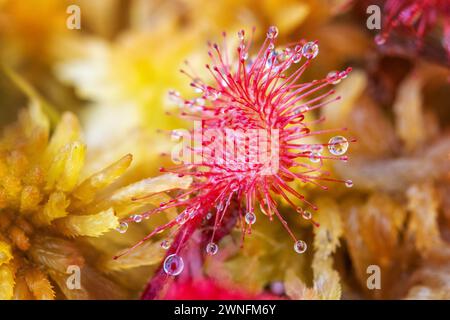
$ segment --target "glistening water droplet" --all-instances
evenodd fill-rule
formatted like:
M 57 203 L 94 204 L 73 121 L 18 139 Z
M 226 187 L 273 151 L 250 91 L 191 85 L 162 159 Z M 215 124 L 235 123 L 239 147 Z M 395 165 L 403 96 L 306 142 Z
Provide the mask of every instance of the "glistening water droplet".
M 317 44 L 313 42 L 308 42 L 303 46 L 302 51 L 303 56 L 307 59 L 313 59 L 317 56 L 319 52 L 319 48 Z
M 311 219 L 312 217 L 312 215 L 310 211 L 309 211 L 306 210 L 302 212 L 302 217 L 307 220 Z
M 168 92 L 168 97 L 170 102 L 178 106 L 181 106 L 184 102 L 184 101 L 180 95 L 179 91 L 171 90 Z
M 273 294 L 281 296 L 282 295 L 285 293 L 284 283 L 281 281 L 273 281 L 270 285 L 270 289 Z
M 206 253 L 209 255 L 213 255 L 217 254 L 218 250 L 218 245 L 216 243 L 212 242 L 211 242 L 207 244 L 206 249 Z
M 378 45 L 382 45 L 386 42 L 387 38 L 386 36 L 382 34 L 379 34 L 375 36 L 375 43 Z
M 332 84 L 338 84 L 341 80 L 342 79 L 338 76 L 341 75 L 336 71 L 332 71 L 327 74 L 327 81 Z
M 183 212 L 179 214 L 176 218 L 176 220 L 177 224 L 182 225 L 188 221 L 189 219 L 189 213 L 185 211 L 183 211 Z
M 252 225 L 256 222 L 256 215 L 252 212 L 247 212 L 245 216 L 245 220 L 247 224 Z
M 301 240 L 299 240 L 295 242 L 294 246 L 294 250 L 298 253 L 304 253 L 307 249 L 307 244 L 303 241 Z
M 173 276 L 179 275 L 183 270 L 184 268 L 184 262 L 182 258 L 176 254 L 172 254 L 168 256 L 167 256 L 163 264 L 163 269 L 166 274 Z
M 353 187 L 353 181 L 351 180 L 346 180 L 345 183 L 346 187 L 349 188 Z
M 131 217 L 134 222 L 139 223 L 143 220 L 143 219 L 142 215 L 138 214 L 137 214 L 135 215 L 134 215 Z
M 295 53 L 292 57 L 292 62 L 295 63 L 299 63 L 301 61 L 302 55 L 301 53 Z
M 338 156 L 345 154 L 348 150 L 349 144 L 346 138 L 342 136 L 334 136 L 336 137 L 332 137 L 329 141 L 328 148 L 331 154 Z
M 245 31 L 244 30 L 240 30 L 238 33 L 238 36 L 239 40 L 244 40 L 245 35 Z
M 170 247 L 170 241 L 168 240 L 163 240 L 160 245 L 162 246 L 160 247 L 166 250 L 168 250 Z
M 271 39 L 275 39 L 278 35 L 278 28 L 275 26 L 270 26 L 267 33 L 267 38 Z
M 183 136 L 183 131 L 180 129 L 175 129 L 171 131 L 171 134 L 172 138 L 177 139 Z
M 213 101 L 217 100 L 220 96 L 220 92 L 212 88 L 207 88 L 204 93 L 203 97 L 208 100 Z
M 308 105 L 304 105 L 302 106 L 298 109 L 300 112 L 301 113 L 305 113 L 305 112 L 309 111 L 309 107 Z
M 313 150 L 315 152 L 321 153 L 323 150 L 323 146 L 318 144 L 317 145 L 313 145 L 311 146 L 311 150 Z
M 119 233 L 125 233 L 128 229 L 128 223 L 123 221 L 119 225 L 116 229 Z
M 320 162 L 321 156 L 321 154 L 317 152 L 311 152 L 309 158 L 311 162 L 316 163 Z

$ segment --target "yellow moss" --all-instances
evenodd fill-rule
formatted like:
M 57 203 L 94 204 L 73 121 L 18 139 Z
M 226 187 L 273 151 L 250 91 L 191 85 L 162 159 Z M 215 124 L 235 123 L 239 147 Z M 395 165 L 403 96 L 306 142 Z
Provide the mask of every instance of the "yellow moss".
M 86 204 L 90 202 L 94 199 L 96 192 L 109 185 L 120 177 L 127 169 L 130 165 L 132 160 L 132 155 L 128 154 L 118 161 L 108 167 L 97 173 L 93 175 L 84 181 L 73 191 L 72 195 L 79 200 L 82 204 Z
M 337 271 L 333 267 L 334 260 L 332 256 L 339 244 L 339 239 L 343 233 L 343 227 L 339 212 L 338 206 L 332 199 L 320 198 L 317 203 L 320 208 L 320 211 L 315 218 L 321 227 L 314 229 L 314 254 L 312 262 L 313 278 L 313 287 L 309 288 L 296 274 L 295 269 L 291 268 L 287 271 L 284 280 L 286 294 L 293 299 L 314 299 L 335 300 L 340 299 L 342 290 L 340 277 Z
M 0 266 L 4 265 L 2 264 L 7 264 L 12 258 L 12 253 L 10 244 L 4 241 L 1 241 L 0 239 Z
M 31 293 L 29 289 L 26 281 L 24 277 L 20 276 L 16 277 L 16 283 L 14 287 L 14 295 L 13 299 L 16 300 L 33 300 L 34 298 L 33 294 Z
M 22 179 L 25 185 L 27 185 L 41 187 L 44 181 L 44 176 L 42 168 L 38 165 L 33 166 L 35 167 L 30 168 L 30 170 L 26 173 Z
M 29 164 L 28 160 L 26 156 L 22 151 L 16 150 L 10 153 L 6 158 L 7 163 L 13 175 L 20 176 L 24 174 L 27 169 Z
M 69 214 L 66 210 L 70 203 L 65 194 L 59 191 L 51 193 L 48 200 L 43 209 L 37 212 L 33 217 L 34 222 L 40 225 L 47 225 L 51 224 L 53 220 L 67 216 Z
M 56 128 L 51 138 L 46 150 L 46 160 L 52 160 L 63 146 L 65 146 L 79 139 L 80 133 L 80 127 L 79 122 L 77 118 L 74 114 L 67 112 L 62 115 L 61 119 Z
M 85 156 L 86 150 L 86 146 L 78 142 L 72 142 L 69 146 L 66 159 L 63 170 L 61 176 L 58 181 L 57 185 L 57 189 L 66 192 L 70 192 L 77 185 L 80 173 L 84 165 Z
M 81 247 L 82 238 L 78 241 L 65 240 L 64 237 L 97 237 L 117 227 L 119 222 L 116 208 L 120 209 L 122 214 L 137 210 L 145 211 L 157 201 L 167 201 L 171 198 L 161 192 L 180 186 L 187 188 L 191 180 L 170 176 L 138 182 L 118 190 L 110 186 L 124 175 L 132 160 L 130 153 L 79 184 L 79 180 L 84 174 L 86 147 L 81 141 L 77 117 L 69 113 L 64 114 L 49 141 L 49 124 L 42 112 L 40 104 L 33 102 L 28 109 L 21 112 L 17 122 L 5 128 L 0 138 L 0 265 L 4 266 L 13 261 L 17 267 L 17 285 L 12 296 L 17 299 L 52 299 L 54 295 L 48 277 L 58 284 L 60 292 L 67 298 L 116 298 L 128 295 L 110 274 L 112 270 L 125 270 L 141 265 L 155 264 L 160 255 L 154 256 L 139 250 L 135 254 L 117 264 L 103 264 L 102 271 L 106 276 L 93 267 L 101 256 L 110 256 L 130 246 L 137 240 L 111 231 L 107 243 L 96 245 L 93 239 L 92 244 Z M 71 265 L 78 265 L 91 275 L 87 283 L 83 284 L 83 292 L 74 293 L 64 287 L 67 269 Z M 11 288 L 14 284 L 7 281 L 8 274 L 4 272 L 5 282 L 2 294 L 11 299 Z M 158 193 L 149 199 L 134 201 L 132 197 L 152 194 Z M 137 233 L 140 238 L 149 232 L 148 228 Z M 147 279 L 148 274 L 141 274 L 142 279 Z M 141 287 L 134 286 L 135 294 Z M 148 242 L 150 246 L 156 243 Z M 118 181 L 120 186 L 125 185 Z
M 286 294 L 290 298 L 294 300 L 318 300 L 319 296 L 315 290 L 306 286 L 303 281 L 301 281 L 294 270 L 291 268 L 287 270 L 284 280 L 284 286 Z
M 406 194 L 408 198 L 408 202 L 407 207 L 411 214 L 408 226 L 408 237 L 414 242 L 416 247 L 422 255 L 426 255 L 431 250 L 442 245 L 442 242 L 438 222 L 438 212 L 439 202 L 436 189 L 431 183 L 414 184 L 407 190 Z
M 179 177 L 175 174 L 166 174 L 153 178 L 145 179 L 125 187 L 115 192 L 111 198 L 112 201 L 116 203 L 128 202 L 132 199 L 139 199 L 137 198 L 148 196 L 154 193 L 175 189 L 187 189 L 192 182 L 192 178 L 189 176 Z
M 83 209 L 83 213 L 93 212 L 106 210 L 112 205 L 118 218 L 122 218 L 129 215 L 133 212 L 145 211 L 150 206 L 156 206 L 163 202 L 170 200 L 170 197 L 161 192 L 167 191 L 178 188 L 185 189 L 189 186 L 192 181 L 191 177 L 185 177 L 181 178 L 174 174 L 167 174 L 152 178 L 145 179 L 121 188 L 113 192 L 107 197 L 96 203 L 86 205 Z M 170 215 L 176 214 L 176 209 L 166 211 Z
M 93 215 L 71 215 L 67 217 L 60 219 L 56 221 L 56 225 L 65 235 L 70 236 L 84 236 L 97 237 L 108 231 L 117 227 L 119 223 L 118 218 L 116 217 L 112 208 L 107 210 Z
M 35 211 L 37 210 L 42 199 L 42 195 L 40 192 L 39 188 L 35 186 L 25 186 L 23 189 L 21 194 L 20 209 L 21 212 L 26 212 Z
M 59 237 L 43 235 L 41 235 L 33 241 L 33 244 L 29 251 L 29 255 L 33 261 L 41 266 L 48 271 L 52 270 L 63 273 L 66 273 L 68 266 L 73 265 L 82 266 L 86 263 L 81 251 L 78 247 L 76 243 Z
M 343 97 L 338 101 L 334 102 L 333 105 L 327 108 L 322 108 L 321 113 L 327 118 L 326 126 L 330 128 L 335 128 L 343 125 L 347 125 L 348 121 L 347 120 L 349 115 L 352 111 L 356 104 L 357 99 L 361 96 L 365 89 L 368 81 L 367 76 L 363 70 L 353 70 L 349 75 L 347 79 L 338 85 L 336 89 L 336 95 Z
M 393 107 L 396 118 L 396 132 L 399 138 L 401 139 L 405 146 L 406 151 L 410 152 L 421 146 L 426 139 L 424 114 L 422 108 L 423 100 L 421 92 L 422 81 L 415 73 L 406 78 L 401 84 L 396 97 Z
M 64 271 L 65 272 L 60 272 L 53 270 L 49 270 L 49 274 L 53 282 L 55 282 L 58 286 L 61 291 L 67 299 L 72 300 L 86 300 L 90 299 L 89 293 L 87 289 L 83 287 L 79 289 L 73 290 L 69 289 L 67 285 L 68 274 Z
M 8 200 L 9 200 L 16 205 L 19 203 L 20 196 L 22 188 L 22 184 L 20 180 L 20 178 L 10 175 L 9 175 L 2 179 L 1 184 L 3 185 L 4 191 Z
M 314 290 L 321 299 L 331 299 L 335 300 L 340 299 L 342 290 L 340 281 L 340 277 L 337 271 L 333 267 L 333 260 L 332 256 L 339 244 L 339 239 L 343 233 L 343 225 L 339 213 L 339 207 L 335 202 L 329 199 L 323 198 L 317 202 L 321 212 L 318 214 L 316 219 L 320 226 L 319 228 L 315 228 L 314 246 L 315 252 L 313 259 L 312 266 L 314 275 L 313 279 L 314 283 Z
M 6 176 L 8 171 L 8 168 L 6 164 L 3 160 L 4 159 L 0 159 L 0 178 L 2 178 Z
M 30 291 L 34 296 L 38 300 L 54 300 L 55 294 L 49 280 L 46 275 L 37 269 L 30 269 L 25 272 L 25 280 Z
M 339 245 L 340 239 L 343 233 L 343 224 L 340 215 L 340 210 L 336 202 L 329 198 L 321 198 L 316 202 L 320 210 L 315 216 L 315 220 L 320 224 L 320 227 L 314 229 L 315 236 L 314 241 L 315 254 L 318 258 L 325 259 L 331 256 L 335 251 Z
M 5 208 L 8 204 L 8 200 L 7 195 L 5 190 L 1 185 L 0 188 L 0 209 L 1 209 Z
M 50 191 L 54 189 L 63 172 L 68 153 L 69 146 L 67 145 L 62 147 L 52 160 L 50 165 L 47 171 L 45 181 L 46 179 L 46 191 Z
M 365 290 L 368 295 L 372 295 L 379 298 L 388 296 L 391 288 L 396 285 L 396 280 L 404 271 L 405 265 L 399 261 L 408 261 L 408 248 L 402 245 L 402 233 L 407 217 L 407 212 L 402 204 L 395 198 L 386 194 L 380 193 L 373 193 L 365 203 L 360 200 L 354 199 L 349 199 L 343 203 L 341 210 L 342 218 L 344 222 L 344 233 L 350 258 L 353 265 L 355 277 L 362 288 L 367 288 L 367 268 L 371 265 L 376 265 L 380 267 L 383 276 L 381 278 L 381 286 L 382 290 Z
M 100 265 L 100 269 L 107 271 L 113 271 L 124 270 L 137 267 L 155 265 L 160 263 L 166 252 L 162 249 L 159 242 L 146 242 L 134 250 L 123 256 L 119 259 L 114 259 L 110 256 L 106 256 L 101 260 Z
M 22 127 L 26 133 L 29 137 L 38 133 L 45 133 L 45 137 L 47 138 L 49 133 L 50 127 L 50 122 L 48 118 L 45 114 L 42 109 L 42 103 L 34 99 L 32 99 L 29 106 L 28 112 L 24 112 L 22 117 L 19 119 L 22 123 Z
M 11 227 L 10 227 L 8 231 L 9 238 L 11 239 L 13 245 L 19 249 L 19 250 L 24 251 L 28 250 L 30 247 L 30 241 L 28 237 L 23 230 L 19 227 L 15 225 Z
M 14 273 L 10 265 L 1 265 L 0 268 L 0 300 L 8 300 L 12 299 L 13 295 L 14 285 Z
M 251 235 L 246 235 L 243 248 L 240 246 L 242 236 L 238 230 L 222 240 L 219 245 L 221 249 L 217 255 L 207 260 L 207 272 L 212 277 L 234 282 L 252 292 L 260 292 L 273 281 L 283 281 L 291 268 L 297 277 L 304 283 L 310 278 L 310 260 L 312 251 L 308 250 L 302 254 L 297 254 L 293 247 L 294 243 L 284 228 L 282 223 L 275 218 L 271 221 L 260 213 L 257 217 L 257 222 L 253 225 Z M 290 227 L 297 225 L 294 221 L 298 219 L 298 212 L 286 210 L 283 216 L 290 221 Z M 296 228 L 296 233 L 304 235 L 307 229 Z M 302 239 L 308 242 L 307 238 Z
M 287 3 L 281 6 L 266 1 L 266 7 L 267 11 L 273 13 L 272 17 L 275 21 L 277 26 L 281 32 L 286 33 L 292 30 L 304 21 L 307 16 L 309 15 L 311 8 L 309 5 L 300 2 L 296 3 Z

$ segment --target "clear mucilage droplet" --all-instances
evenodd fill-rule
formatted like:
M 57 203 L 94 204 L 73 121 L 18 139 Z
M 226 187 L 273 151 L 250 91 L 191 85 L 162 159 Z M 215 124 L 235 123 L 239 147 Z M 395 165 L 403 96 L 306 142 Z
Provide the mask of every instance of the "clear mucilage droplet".
M 386 35 L 383 34 L 379 34 L 375 36 L 375 42 L 377 45 L 381 45 L 385 44 L 385 43 L 387 39 Z
M 276 63 L 278 55 L 278 52 L 276 50 L 272 49 L 270 52 L 265 66 L 267 67 L 265 68 L 269 68 Z
M 304 105 L 302 106 L 298 109 L 300 113 L 304 113 L 308 111 L 309 111 L 309 107 L 308 105 Z
M 332 71 L 327 74 L 327 81 L 332 84 L 337 84 L 341 82 L 341 80 L 339 72 L 335 71 Z
M 242 52 L 241 58 L 244 60 L 247 60 L 248 58 L 248 53 L 249 52 L 246 51 Z
M 317 56 L 319 52 L 319 48 L 317 44 L 313 42 L 308 42 L 303 46 L 302 51 L 303 56 L 307 59 L 313 59 Z
M 345 183 L 346 187 L 349 188 L 353 187 L 353 181 L 351 180 L 346 180 Z
M 311 151 L 312 150 L 315 152 L 321 153 L 323 150 L 323 146 L 318 144 L 314 145 L 312 145 L 311 147 Z
M 256 222 L 256 215 L 252 212 L 247 212 L 245 216 L 245 221 L 247 224 L 252 225 Z
M 284 284 L 282 281 L 273 281 L 270 285 L 270 289 L 273 294 L 281 296 L 282 295 L 285 293 L 285 289 Z
M 267 38 L 271 39 L 275 39 L 278 35 L 278 31 L 279 32 L 277 27 L 275 26 L 270 26 L 267 33 Z
M 142 215 L 138 214 L 137 214 L 135 215 L 134 215 L 131 217 L 134 222 L 139 223 L 143 220 L 143 219 Z
M 170 241 L 168 240 L 163 240 L 160 245 L 161 245 L 161 248 L 165 249 L 163 250 L 168 250 L 170 247 Z
M 295 63 L 299 63 L 301 61 L 302 55 L 302 46 L 300 45 L 296 45 L 293 50 L 292 57 L 292 62 Z
M 302 55 L 303 54 L 298 53 L 294 53 L 292 57 L 292 62 L 297 64 L 298 63 L 301 61 Z
M 316 163 L 320 162 L 321 156 L 322 155 L 318 152 L 311 152 L 310 155 L 309 159 L 311 162 Z
M 216 243 L 212 242 L 211 242 L 207 244 L 206 249 L 206 253 L 209 255 L 213 255 L 217 254 L 218 250 L 218 245 Z
M 179 129 L 175 129 L 171 131 L 171 137 L 174 139 L 178 139 L 182 137 L 183 135 L 183 131 Z
M 207 88 L 204 93 L 203 96 L 204 98 L 208 100 L 213 101 L 217 100 L 219 98 L 221 94 L 216 90 L 212 88 Z
M 128 223 L 123 221 L 124 222 L 120 222 L 119 226 L 115 229 L 120 233 L 125 233 L 128 229 Z
M 346 79 L 348 76 L 348 72 L 346 71 L 343 71 L 339 72 L 339 77 L 342 79 Z
M 289 48 L 284 48 L 280 53 L 277 58 L 278 58 L 278 62 L 280 63 L 284 62 L 290 58 L 292 54 L 292 50 Z
M 170 102 L 178 106 L 179 106 L 183 105 L 184 101 L 179 92 L 174 90 L 169 90 L 168 94 L 168 98 Z
M 298 253 L 300 254 L 304 253 L 307 249 L 307 245 L 304 241 L 300 240 L 297 240 L 294 245 L 294 250 Z
M 238 33 L 238 36 L 239 40 L 244 40 L 245 35 L 245 31 L 244 30 L 240 30 Z
M 179 214 L 176 218 L 176 223 L 180 225 L 183 225 L 185 223 L 189 220 L 189 213 L 185 211 L 183 211 L 183 212 Z
M 345 154 L 348 150 L 349 144 L 346 138 L 342 136 L 335 136 L 330 139 L 328 144 L 328 148 L 331 154 L 338 156 Z
M 183 271 L 184 267 L 184 262 L 182 258 L 176 254 L 172 254 L 168 256 L 167 256 L 163 264 L 163 269 L 165 273 L 172 276 L 176 276 L 180 274 Z
M 305 210 L 305 211 L 302 212 L 302 216 L 304 219 L 309 220 L 312 218 L 312 215 L 310 211 Z
M 198 106 L 204 106 L 206 101 L 204 100 L 206 99 L 200 98 L 196 98 L 195 101 L 195 105 Z

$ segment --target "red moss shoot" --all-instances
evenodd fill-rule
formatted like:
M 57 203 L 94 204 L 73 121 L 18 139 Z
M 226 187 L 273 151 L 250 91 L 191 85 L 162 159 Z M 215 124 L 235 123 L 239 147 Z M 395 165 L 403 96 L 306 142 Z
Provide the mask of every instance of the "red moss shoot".
M 206 83 L 191 70 L 180 70 L 192 80 L 191 85 L 200 96 L 194 99 L 184 100 L 175 90 L 169 93 L 172 100 L 179 105 L 181 117 L 195 121 L 194 128 L 190 131 L 174 130 L 173 136 L 193 139 L 182 148 L 184 160 L 174 158 L 180 164 L 170 169 L 162 168 L 161 172 L 172 172 L 180 176 L 191 176 L 194 180 L 189 190 L 181 191 L 170 201 L 152 210 L 125 220 L 121 224 L 133 221 L 139 221 L 170 208 L 181 208 L 181 212 L 176 218 L 157 228 L 125 253 L 157 234 L 169 229 L 173 231 L 173 242 L 165 240 L 161 246 L 169 251 L 160 270 L 161 275 L 179 275 L 185 266 L 180 252 L 196 230 L 202 230 L 204 240 L 202 245 L 207 255 L 215 255 L 218 251 L 217 241 L 229 232 L 237 224 L 241 227 L 243 237 L 250 232 L 257 219 L 257 215 L 279 220 L 292 238 L 296 253 L 304 253 L 308 244 L 297 238 L 278 209 L 274 196 L 285 200 L 301 217 L 315 224 L 310 210 L 319 209 L 289 183 L 296 181 L 312 184 L 327 191 L 323 182 L 340 182 L 351 188 L 351 181 L 333 179 L 328 172 L 322 169 L 325 160 L 347 161 L 346 151 L 350 141 L 338 134 L 327 143 L 311 143 L 312 137 L 342 131 L 347 128 L 312 131 L 309 126 L 323 121 L 323 118 L 307 122 L 304 115 L 340 98 L 328 98 L 336 92 L 330 87 L 346 78 L 351 69 L 330 72 L 324 79 L 301 83 L 299 79 L 320 51 L 317 42 L 300 41 L 280 49 L 275 46 L 278 30 L 274 25 L 268 29 L 266 37 L 260 49 L 253 55 L 249 53 L 254 33 L 247 39 L 243 30 L 238 33 L 239 42 L 237 47 L 229 53 L 226 33 L 223 34 L 223 47 L 210 43 L 208 53 L 212 63 L 205 65 L 214 80 Z M 325 154 L 327 147 L 329 154 Z
M 384 19 L 382 32 L 375 38 L 376 43 L 380 45 L 385 43 L 393 29 L 399 28 L 403 28 L 413 33 L 414 36 L 417 37 L 418 43 L 421 44 L 423 39 L 427 33 L 436 27 L 436 25 L 442 21 L 443 27 L 443 37 L 442 44 L 449 55 L 450 53 L 450 0 L 386 0 L 384 7 Z

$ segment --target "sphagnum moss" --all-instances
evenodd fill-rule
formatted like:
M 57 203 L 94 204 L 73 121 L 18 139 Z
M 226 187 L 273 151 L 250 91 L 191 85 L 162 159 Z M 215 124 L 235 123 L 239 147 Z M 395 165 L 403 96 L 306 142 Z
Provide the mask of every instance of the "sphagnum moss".
M 32 103 L 29 108 L 22 111 L 17 122 L 5 128 L 0 138 L 0 299 L 52 299 L 56 298 L 83 299 L 97 298 L 101 299 L 116 298 L 125 298 L 130 292 L 110 279 L 106 274 L 118 269 L 125 269 L 153 263 L 145 257 L 138 256 L 130 266 L 127 260 L 122 261 L 123 266 L 114 266 L 113 270 L 108 270 L 108 264 L 93 263 L 87 257 L 103 246 L 94 244 L 86 255 L 86 243 L 119 226 L 119 217 L 150 203 L 141 203 L 137 205 L 130 199 L 144 190 L 151 193 L 155 180 L 144 180 L 117 190 L 110 185 L 122 176 L 132 161 L 132 156 L 129 154 L 97 173 L 79 182 L 85 160 L 86 148 L 81 139 L 80 128 L 77 118 L 71 113 L 63 114 L 59 123 L 52 134 L 48 120 L 38 103 Z M 71 290 L 67 284 L 69 266 L 79 267 L 81 276 L 79 289 Z M 108 253 L 100 249 L 96 254 L 105 259 Z M 160 180 L 157 185 L 164 190 Z M 104 196 L 107 186 L 110 190 Z M 83 242 L 79 238 L 89 239 Z

